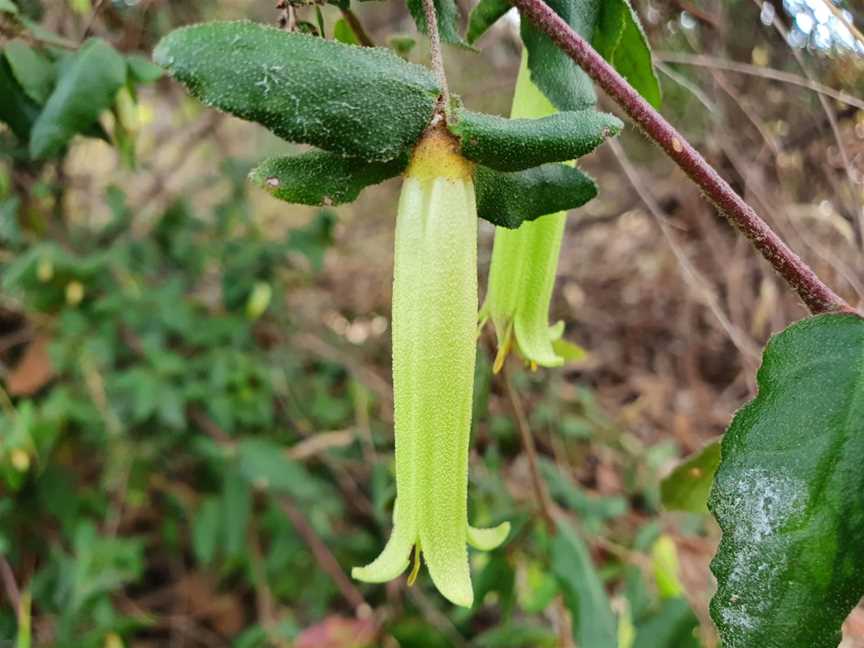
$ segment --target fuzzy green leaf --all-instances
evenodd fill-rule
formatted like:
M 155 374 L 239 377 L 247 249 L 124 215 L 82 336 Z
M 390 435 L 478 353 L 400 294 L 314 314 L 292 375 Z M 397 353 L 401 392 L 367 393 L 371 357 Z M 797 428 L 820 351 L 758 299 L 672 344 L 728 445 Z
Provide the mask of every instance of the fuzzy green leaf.
M 370 162 L 357 158 L 344 157 L 325 151 L 312 151 L 298 155 L 274 158 L 265 161 L 250 173 L 251 181 L 281 200 L 292 203 L 333 206 L 354 201 L 363 189 L 400 174 L 407 165 L 407 156 L 386 162 Z
M 721 443 L 721 461 L 708 505 L 724 533 L 711 567 L 719 586 L 710 608 L 724 645 L 745 648 L 836 648 L 841 639 L 841 624 L 864 593 L 864 469 L 864 320 L 855 315 L 828 314 L 810 318 L 791 326 L 768 342 L 757 378 L 759 390 L 757 398 L 737 413 Z
M 434 0 L 437 17 L 439 35 L 442 41 L 457 45 L 467 45 L 461 36 L 459 22 L 460 18 L 458 6 L 454 0 Z M 406 0 L 409 10 L 420 32 L 428 34 L 425 12 L 423 6 L 423 0 Z
M 617 648 L 617 636 L 616 623 L 603 584 L 594 568 L 587 548 L 581 538 L 568 524 L 558 521 L 557 532 L 551 543 L 551 567 L 563 594 L 565 602 L 573 617 L 573 637 L 579 645 L 594 648 Z
M 571 209 L 582 205 L 597 196 L 597 187 L 593 180 L 576 169 L 564 164 L 547 164 L 523 171 L 513 172 L 501 172 L 481 166 L 476 168 L 475 181 L 478 216 L 498 226 L 516 229 L 523 221 L 537 219 L 541 216 Z
M 0 97 L 4 97 L 0 103 L 0 122 L 6 123 L 18 139 L 26 142 L 29 138 L 32 127 L 38 117 L 40 110 L 39 105 L 27 96 L 16 80 L 6 59 L 0 56 Z
M 494 169 L 504 171 L 515 171 L 527 169 L 546 163 L 573 160 L 590 152 L 606 140 L 619 132 L 624 125 L 613 115 L 590 110 L 557 113 L 538 119 L 506 119 L 502 117 L 467 111 L 462 111 L 457 122 L 451 126 L 451 130 L 460 140 L 462 154 L 467 158 Z
M 343 155 L 383 161 L 397 158 L 414 145 L 433 115 L 439 91 L 435 78 L 428 69 L 404 61 L 387 49 L 358 47 L 248 22 L 213 22 L 179 29 L 166 36 L 155 49 L 155 60 L 189 88 L 190 92 L 207 104 L 247 120 L 258 122 L 289 141 L 309 144 Z
M 0 13 L 7 13 L 15 15 L 19 13 L 18 7 L 10 0 L 0 0 Z
M 531 73 L 531 79 L 558 109 L 563 111 L 580 110 L 593 106 L 596 102 L 596 95 L 590 78 L 544 33 L 537 28 L 529 18 L 522 16 L 521 25 L 521 36 L 528 54 L 528 67 Z M 588 41 L 592 39 L 597 21 L 600 14 L 601 0 L 550 0 L 546 3 L 576 31 Z
M 9 42 L 3 51 L 14 76 L 22 88 L 29 97 L 39 104 L 44 104 L 51 92 L 55 79 L 55 69 L 51 62 L 43 55 L 22 41 L 17 39 Z
M 467 43 L 473 45 L 489 28 L 509 11 L 512 7 L 511 3 L 507 0 L 480 0 L 472 9 L 469 15 L 467 32 L 466 37 Z
M 126 82 L 126 63 L 122 56 L 106 42 L 100 39 L 91 39 L 61 69 L 61 75 L 42 112 L 33 127 L 30 144 L 31 155 L 35 158 L 54 156 L 77 134 L 92 128 L 96 123 L 101 112 L 111 107 L 117 92 Z
M 682 511 L 698 513 L 707 513 L 707 503 L 716 470 L 720 460 L 720 443 L 716 441 L 709 444 L 689 457 L 675 468 L 670 474 L 661 481 L 661 497 L 664 507 L 668 510 Z
M 647 38 L 636 13 L 628 0 L 609 0 L 601 4 L 601 11 L 592 44 L 603 57 L 612 64 L 643 97 L 655 107 L 659 107 L 661 100 L 661 91 L 659 81 L 655 73 L 650 47 Z

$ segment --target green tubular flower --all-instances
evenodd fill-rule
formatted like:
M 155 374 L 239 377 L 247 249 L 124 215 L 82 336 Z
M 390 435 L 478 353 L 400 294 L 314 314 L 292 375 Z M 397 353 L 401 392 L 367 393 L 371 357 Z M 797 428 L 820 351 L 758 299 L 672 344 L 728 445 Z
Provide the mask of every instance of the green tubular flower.
M 415 564 L 409 583 L 416 577 L 422 552 L 435 586 L 451 603 L 471 607 L 473 598 L 466 543 L 487 551 L 503 543 L 509 532 L 509 522 L 492 529 L 475 529 L 467 524 L 467 474 L 473 388 L 477 307 L 477 222 L 472 165 L 458 154 L 452 137 L 442 129 L 433 129 L 419 142 L 406 172 L 397 214 L 392 323 L 395 430 L 396 496 L 393 533 L 381 554 L 369 565 L 352 569 L 353 578 L 369 582 L 384 582 L 398 577 L 408 566 L 413 551 Z
M 517 229 L 496 228 L 487 293 L 480 316 L 481 328 L 490 318 L 495 329 L 498 342 L 498 352 L 493 368 L 496 373 L 502 368 L 507 355 L 515 343 L 519 352 L 532 368 L 538 365 L 548 367 L 562 366 L 564 359 L 556 351 L 553 344 L 561 338 L 564 326 L 562 321 L 549 327 L 548 316 L 567 213 L 560 212 L 525 222 Z M 555 113 L 555 108 L 531 81 L 524 53 L 518 76 L 511 114 L 512 118 L 539 118 Z

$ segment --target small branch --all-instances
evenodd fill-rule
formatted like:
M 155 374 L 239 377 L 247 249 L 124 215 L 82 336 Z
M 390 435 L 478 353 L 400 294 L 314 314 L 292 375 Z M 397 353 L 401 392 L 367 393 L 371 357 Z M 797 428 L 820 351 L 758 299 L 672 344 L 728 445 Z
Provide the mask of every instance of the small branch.
M 697 55 L 675 52 L 654 52 L 655 60 L 668 63 L 699 67 L 725 71 L 772 80 L 810 90 L 814 92 L 828 96 L 842 103 L 864 110 L 864 100 L 852 95 L 798 75 L 767 67 L 758 66 L 706 55 Z
M 279 503 L 283 511 L 312 553 L 319 566 L 333 581 L 342 595 L 360 616 L 368 614 L 372 611 L 360 592 L 348 578 L 336 559 L 308 522 L 302 512 L 288 496 L 279 498 Z
M 0 580 L 2 580 L 6 597 L 11 606 L 17 613 L 20 608 L 21 600 L 21 594 L 12 569 L 5 557 L 0 556 Z
M 823 282 L 818 277 L 732 188 L 687 140 L 581 37 L 542 0 L 512 0 L 525 18 L 529 19 L 545 33 L 601 87 L 669 156 L 701 189 L 734 226 L 748 238 L 753 245 L 797 293 L 812 313 L 856 311 Z
M 349 8 L 341 9 L 341 11 L 343 18 L 350 27 L 361 45 L 367 47 L 374 47 L 375 43 L 367 33 L 357 15 Z
M 449 106 L 450 98 L 448 85 L 444 66 L 442 49 L 438 27 L 437 15 L 434 0 L 423 0 L 423 4 L 428 35 L 430 39 L 431 47 L 431 63 L 441 88 L 442 92 L 439 102 L 439 111 L 442 115 Z
M 540 474 L 535 443 L 527 420 L 521 400 L 513 383 L 509 363 L 505 363 L 503 374 L 503 381 L 520 434 L 523 446 L 527 456 L 532 484 L 540 515 L 550 534 L 555 534 L 555 525 L 550 497 Z

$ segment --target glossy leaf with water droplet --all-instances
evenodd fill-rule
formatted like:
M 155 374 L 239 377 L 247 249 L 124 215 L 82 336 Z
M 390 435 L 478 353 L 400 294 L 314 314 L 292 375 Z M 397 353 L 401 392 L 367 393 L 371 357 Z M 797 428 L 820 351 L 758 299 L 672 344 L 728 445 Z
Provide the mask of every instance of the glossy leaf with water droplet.
M 244 119 L 262 124 L 285 140 L 312 145 L 338 154 L 376 161 L 392 160 L 402 155 L 414 145 L 432 118 L 440 91 L 433 74 L 424 67 L 406 62 L 387 49 L 358 47 L 298 33 L 290 33 L 252 22 L 212 22 L 179 29 L 166 36 L 155 49 L 155 60 L 189 88 L 191 93 L 209 105 Z
M 758 396 L 735 416 L 721 444 L 721 460 L 708 504 L 724 533 L 711 567 L 719 584 L 711 605 L 711 614 L 720 632 L 722 645 L 731 648 L 836 648 L 841 639 L 841 624 L 864 594 L 864 380 L 864 320 L 855 315 L 826 314 L 796 323 L 769 341 L 758 376 Z

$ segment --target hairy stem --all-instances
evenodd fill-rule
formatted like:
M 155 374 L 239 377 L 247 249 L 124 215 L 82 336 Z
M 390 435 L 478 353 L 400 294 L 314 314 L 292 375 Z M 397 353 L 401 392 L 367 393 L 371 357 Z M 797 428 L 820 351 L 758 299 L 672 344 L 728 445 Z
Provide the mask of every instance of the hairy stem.
M 434 0 L 423 0 L 423 6 L 425 15 L 427 30 L 431 45 L 431 49 L 430 53 L 432 66 L 442 91 L 439 106 L 443 113 L 449 105 L 450 95 L 444 65 L 440 36 L 438 28 L 437 13 L 434 2 Z
M 659 145 L 743 234 L 796 292 L 812 313 L 835 312 L 855 312 L 851 306 L 822 281 L 732 188 L 687 140 L 657 111 L 577 33 L 542 0 L 513 0 L 513 4 L 542 31 L 546 34 L 606 92 L 654 142 Z

